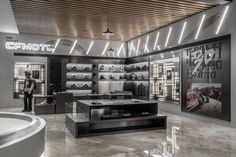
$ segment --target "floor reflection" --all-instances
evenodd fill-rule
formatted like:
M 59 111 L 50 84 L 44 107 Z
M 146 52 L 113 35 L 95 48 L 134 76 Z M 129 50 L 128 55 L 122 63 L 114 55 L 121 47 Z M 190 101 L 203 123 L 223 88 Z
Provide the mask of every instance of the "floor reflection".
M 167 125 L 168 125 L 166 130 L 154 130 L 108 135 L 79 138 L 75 139 L 65 127 L 65 115 L 62 114 L 58 115 L 42 115 L 41 117 L 45 119 L 47 123 L 46 134 L 46 142 L 45 151 L 42 157 L 236 157 L 236 129 L 223 126 L 212 123 L 197 120 L 181 116 L 165 113 L 168 117 Z M 16 110 L 20 112 L 20 109 Z
M 171 126 L 171 129 L 167 128 L 167 132 L 166 141 L 164 141 L 160 143 L 158 143 L 156 148 L 145 150 L 143 152 L 148 155 L 154 157 L 179 157 L 180 143 L 181 136 L 180 135 L 180 126 Z M 170 135 L 167 133 L 170 132 Z

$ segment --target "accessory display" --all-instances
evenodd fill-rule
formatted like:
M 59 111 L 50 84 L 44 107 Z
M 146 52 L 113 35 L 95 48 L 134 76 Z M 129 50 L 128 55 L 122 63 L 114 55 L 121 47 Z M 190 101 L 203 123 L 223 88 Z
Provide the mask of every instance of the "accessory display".
M 86 82 L 83 86 L 85 88 L 89 88 L 89 86 Z
M 121 70 L 123 73 L 124 69 L 124 66 L 121 66 L 120 68 L 120 72 Z
M 105 68 L 104 65 L 101 65 L 100 67 L 100 71 L 104 71 Z
M 106 79 L 104 75 L 100 75 L 100 79 Z
M 113 65 L 110 67 L 110 71 L 115 71 L 115 67 Z
M 115 79 L 114 75 L 110 75 L 110 79 Z
M 91 69 L 89 67 L 85 67 L 84 70 L 89 71 Z
M 94 70 L 98 67 L 94 64 L 92 66 L 93 71 Z
M 71 87 L 73 88 L 77 88 L 77 85 L 76 84 L 72 84 Z
M 72 66 L 71 70 L 77 70 L 77 67 L 76 66 Z
M 89 78 L 88 74 L 84 74 L 83 77 L 85 79 L 89 79 Z

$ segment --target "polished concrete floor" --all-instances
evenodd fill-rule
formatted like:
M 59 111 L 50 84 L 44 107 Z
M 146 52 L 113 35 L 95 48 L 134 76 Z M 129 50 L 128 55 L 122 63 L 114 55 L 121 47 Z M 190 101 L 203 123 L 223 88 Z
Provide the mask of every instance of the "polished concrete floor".
M 217 124 L 204 122 L 181 116 L 165 113 L 168 117 L 168 128 L 165 130 L 155 130 L 118 134 L 98 136 L 75 139 L 65 127 L 65 115 L 62 114 L 58 115 L 42 115 L 41 117 L 46 120 L 47 124 L 46 133 L 46 144 L 45 151 L 41 157 L 236 157 L 236 129 L 218 125 Z M 14 111 L 13 109 L 8 111 Z

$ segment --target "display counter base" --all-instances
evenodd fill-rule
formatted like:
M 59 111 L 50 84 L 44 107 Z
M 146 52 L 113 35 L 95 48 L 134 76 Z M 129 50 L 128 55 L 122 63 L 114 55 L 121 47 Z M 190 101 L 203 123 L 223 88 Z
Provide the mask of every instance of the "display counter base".
M 77 138 L 80 137 L 91 136 L 108 134 L 121 133 L 136 131 L 144 130 L 157 129 L 166 129 L 167 123 L 167 116 L 161 114 L 151 115 L 143 117 L 119 118 L 121 119 L 98 120 L 89 121 L 89 119 L 85 114 L 77 113 L 73 114 L 69 113 L 71 114 L 66 114 L 66 126 L 70 131 L 73 135 L 73 136 Z

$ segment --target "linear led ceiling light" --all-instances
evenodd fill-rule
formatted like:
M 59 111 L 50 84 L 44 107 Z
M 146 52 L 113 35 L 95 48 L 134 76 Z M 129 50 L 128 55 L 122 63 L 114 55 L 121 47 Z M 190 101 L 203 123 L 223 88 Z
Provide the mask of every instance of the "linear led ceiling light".
M 120 53 L 124 45 L 124 44 L 123 42 L 118 50 L 117 56 L 120 56 Z
M 223 15 L 221 19 L 218 27 L 216 33 L 217 36 L 224 20 L 229 8 L 229 6 L 227 5 L 224 11 Z
M 102 53 L 102 55 L 103 57 L 105 53 L 107 48 L 108 48 L 109 44 L 109 42 L 107 42 Z
M 196 34 L 195 39 L 195 41 L 198 37 L 200 31 L 202 27 L 202 25 L 204 21 L 206 15 L 204 13 L 201 20 L 201 21 Z
M 165 45 L 165 47 L 167 47 L 169 39 L 172 29 L 172 27 L 170 27 L 168 33 Z
M 154 51 L 156 49 L 159 37 L 159 34 L 161 33 L 157 32 L 155 41 L 153 49 Z
M 125 49 L 124 45 L 122 49 L 123 51 L 125 57 L 127 55 Z
M 131 41 L 129 52 L 129 55 L 130 57 L 133 49 L 135 52 L 135 48 L 133 44 L 133 41 Z
M 162 50 L 161 49 L 159 45 L 157 46 L 158 50 Z
M 137 44 L 136 55 L 138 55 L 140 43 L 140 39 L 139 39 Z
M 90 44 L 88 49 L 86 53 L 88 55 L 94 43 L 94 42 L 93 40 Z
M 52 52 L 53 53 L 54 53 L 60 41 L 60 39 L 58 39 Z
M 71 55 L 73 51 L 77 42 L 77 40 L 75 40 L 73 45 L 70 51 L 70 53 Z
M 148 46 L 149 38 L 149 34 L 146 39 L 145 47 L 144 48 L 144 52 L 150 53 L 149 52 Z
M 183 25 L 183 26 L 179 39 L 178 44 L 180 44 L 182 40 L 183 35 L 186 27 L 187 22 L 185 21 Z

